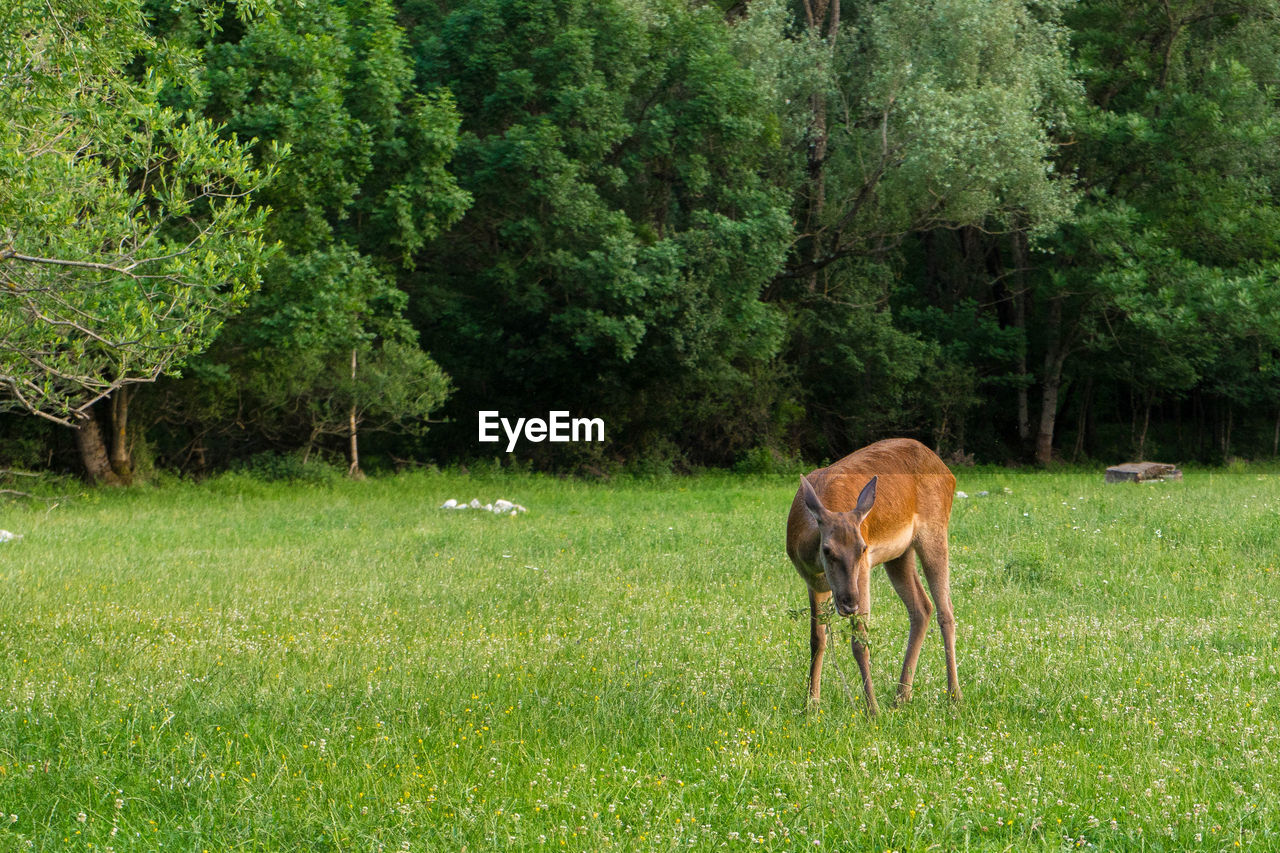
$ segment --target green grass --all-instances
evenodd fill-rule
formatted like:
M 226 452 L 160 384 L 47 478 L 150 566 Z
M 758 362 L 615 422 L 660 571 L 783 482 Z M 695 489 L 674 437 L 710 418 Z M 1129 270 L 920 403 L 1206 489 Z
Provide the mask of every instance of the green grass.
M 804 714 L 808 626 L 787 614 L 806 599 L 781 543 L 794 479 L 701 479 L 597 485 L 546 478 L 469 479 L 455 475 L 409 476 L 321 487 L 266 486 L 235 476 L 196 485 L 95 493 L 59 505 L 7 504 L 0 525 L 26 535 L 0 552 L 0 849 L 357 850 L 629 849 L 1034 850 L 1092 847 L 1109 850 L 1280 849 L 1280 570 L 1280 477 L 1274 469 L 1189 473 L 1183 483 L 1103 486 L 1100 472 L 1044 474 L 962 469 L 951 531 L 962 705 L 947 704 L 940 634 L 931 626 L 910 704 L 869 721 L 859 703 L 856 667 L 843 641 L 829 654 L 822 713 Z M 906 617 L 882 572 L 873 575 L 873 667 L 881 697 L 891 698 L 906 634 Z M 516 518 L 435 509 L 446 497 L 518 500 L 532 511 Z

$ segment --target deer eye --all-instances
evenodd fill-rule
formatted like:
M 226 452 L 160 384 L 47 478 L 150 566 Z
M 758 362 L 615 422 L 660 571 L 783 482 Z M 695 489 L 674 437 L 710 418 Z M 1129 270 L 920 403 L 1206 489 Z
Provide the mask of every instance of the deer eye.
M 834 549 L 830 546 L 824 544 L 822 548 L 823 554 L 829 559 L 835 559 L 835 554 Z

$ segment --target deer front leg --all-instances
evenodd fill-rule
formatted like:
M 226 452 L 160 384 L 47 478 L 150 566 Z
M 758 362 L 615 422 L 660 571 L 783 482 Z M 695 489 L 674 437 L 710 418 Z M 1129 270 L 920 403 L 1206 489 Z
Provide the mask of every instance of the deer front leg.
M 821 678 L 824 654 L 828 641 L 828 627 L 825 623 L 822 613 L 823 606 L 831 598 L 831 591 L 817 593 L 809 589 L 809 598 L 811 610 L 810 628 L 811 662 L 809 678 L 809 707 L 816 707 L 820 700 Z
M 870 611 L 869 576 L 869 569 L 860 577 L 857 608 L 853 620 L 852 651 L 860 670 L 869 715 L 874 716 L 878 715 L 878 706 L 875 697 L 870 665 L 870 649 L 868 632 Z

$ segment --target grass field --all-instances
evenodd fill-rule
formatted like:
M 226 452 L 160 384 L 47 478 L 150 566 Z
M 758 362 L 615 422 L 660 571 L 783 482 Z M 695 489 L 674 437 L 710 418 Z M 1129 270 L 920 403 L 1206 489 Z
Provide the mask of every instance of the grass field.
M 0 550 L 0 850 L 464 850 L 540 849 L 1107 850 L 1280 849 L 1280 474 L 1274 469 L 1190 472 L 1181 484 L 1103 486 L 1100 472 L 1047 474 L 961 469 L 951 540 L 963 705 L 947 704 L 938 627 L 931 625 L 910 705 L 888 709 L 906 636 L 906 615 L 881 570 L 873 575 L 872 661 L 885 712 L 873 721 L 863 715 L 855 665 L 843 639 L 828 656 L 822 712 L 804 714 L 808 625 L 789 614 L 807 601 L 781 545 L 794 478 L 708 478 L 594 485 L 548 478 L 415 475 L 319 487 L 264 485 L 239 477 L 154 489 L 94 493 L 58 504 L 5 504 L 0 526 L 25 535 Z M 446 498 L 516 499 L 531 511 L 515 518 L 435 509 Z

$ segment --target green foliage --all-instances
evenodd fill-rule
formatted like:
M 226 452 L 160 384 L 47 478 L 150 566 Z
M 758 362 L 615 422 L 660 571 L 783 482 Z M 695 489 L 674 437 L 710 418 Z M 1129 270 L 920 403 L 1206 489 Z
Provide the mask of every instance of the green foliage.
M 761 446 L 745 452 L 734 465 L 734 471 L 739 474 L 760 475 L 801 474 L 807 473 L 808 466 L 796 454 L 784 455 L 771 446 Z
M 886 434 L 915 435 L 944 452 L 1001 460 L 1159 452 L 1207 460 L 1278 451 L 1280 374 L 1280 106 L 1273 85 L 1280 49 L 1276 2 L 987 0 L 764 0 L 706 5 L 677 0 L 330 0 L 113 0 L 48 4 L 13 0 L 0 15 L 0 342 L 2 405 L 68 424 L 121 386 L 167 378 L 118 411 L 160 463 L 220 467 L 263 450 L 334 453 L 340 434 L 385 429 L 374 454 L 444 460 L 475 457 L 474 412 L 494 408 L 520 418 L 562 408 L 608 422 L 608 445 L 527 447 L 518 463 L 606 476 L 627 469 L 660 477 L 710 464 L 768 471 L 800 458 L 834 458 Z M 56 439 L 13 455 L 50 459 Z M 429 417 L 448 424 L 422 436 Z
M 302 453 L 282 454 L 268 451 L 252 455 L 234 468 L 232 474 L 224 475 L 225 482 L 219 484 L 220 488 L 235 490 L 238 483 L 287 483 L 293 485 L 332 486 L 342 481 L 346 474 L 345 466 L 341 468 L 318 458 L 304 458 Z
M 919 235 L 966 230 L 1047 232 L 1072 216 L 1073 190 L 1055 164 L 1053 138 L 1064 129 L 1070 104 L 1081 95 L 1071 73 L 1057 4 L 950 0 L 932 3 L 853 3 L 840 6 L 839 24 L 811 25 L 805 35 L 809 67 L 779 64 L 791 88 L 788 99 L 809 105 L 797 152 L 805 152 L 807 170 L 795 195 L 799 231 L 778 298 L 795 305 L 788 359 L 794 366 L 809 425 L 794 437 L 812 454 L 835 456 L 887 434 L 911 434 L 944 447 L 963 449 L 967 413 L 982 401 L 983 384 L 1008 381 L 1010 352 L 1020 352 L 1019 344 L 928 288 L 898 283 Z
M 159 94 L 171 67 L 145 65 L 134 76 L 124 73 L 125 64 L 158 48 L 142 29 L 141 11 L 136 0 L 47 4 L 16 0 L 0 14 L 0 52 L 7 61 L 0 80 L 0 238 L 0 378 L 7 406 L 68 424 L 116 388 L 174 372 L 209 343 L 227 316 L 242 306 L 256 286 L 265 251 L 261 235 L 265 212 L 249 200 L 263 179 L 236 139 L 222 137 L 211 123 L 160 104 Z
M 464 117 L 456 163 L 461 183 L 476 199 L 461 225 L 432 244 L 410 291 L 419 305 L 415 318 L 460 388 L 454 411 L 470 419 L 478 404 L 515 410 L 548 404 L 608 415 L 611 428 L 636 437 L 678 428 L 704 446 L 736 431 L 731 419 L 756 370 L 766 367 L 781 343 L 781 318 L 758 298 L 779 267 L 789 236 L 784 197 L 760 177 L 779 150 L 777 125 L 723 22 L 709 9 L 690 9 L 680 3 L 586 5 L 578 0 L 476 0 L 439 12 L 434 5 L 407 3 L 422 87 L 449 86 Z M 705 414 L 683 404 L 698 398 L 713 398 Z
M 829 217 L 844 219 L 863 244 L 913 230 L 982 222 L 1007 229 L 1022 221 L 1044 230 L 1070 217 L 1072 199 L 1069 183 L 1057 177 L 1051 135 L 1062 129 L 1070 103 L 1079 95 L 1065 55 L 1066 32 L 1059 21 L 1056 4 L 951 0 L 921 4 L 920 2 L 854 3 L 847 37 L 836 46 L 833 86 L 851 105 L 849 120 L 837 126 L 829 166 Z M 863 187 L 871 187 L 870 199 L 862 197 Z
M 849 285 L 840 291 L 806 295 L 792 303 L 792 341 L 786 358 L 799 366 L 797 381 L 803 390 L 803 408 L 809 417 L 797 419 L 795 439 L 814 456 L 835 459 L 881 435 L 900 431 L 913 421 L 917 400 L 908 394 L 912 386 L 923 379 L 937 356 L 936 346 L 896 326 L 889 311 L 875 310 L 886 269 L 868 264 L 866 278 L 850 276 Z
M 330 249 L 280 259 L 265 270 L 263 295 L 242 314 L 234 341 L 221 342 L 212 354 L 218 361 L 200 367 L 206 393 L 227 401 L 252 399 L 258 407 L 254 426 L 263 434 L 277 440 L 291 436 L 309 437 L 308 446 L 325 434 L 346 434 L 353 406 L 359 423 L 370 429 L 395 427 L 414 432 L 425 426 L 425 418 L 443 402 L 450 383 L 437 364 L 417 346 L 415 333 L 401 317 L 406 297 L 375 270 L 371 260 L 341 243 Z M 351 359 L 354 350 L 357 364 L 353 377 Z
M 959 300 L 948 311 L 938 305 L 915 302 L 902 305 L 896 313 L 901 324 L 937 346 L 930 351 L 931 359 L 910 388 L 926 422 L 934 425 L 931 444 L 941 452 L 964 449 L 969 417 L 995 389 L 1013 388 L 1025 380 L 1018 372 L 1020 350 L 1024 343 L 1023 330 L 1002 324 L 972 299 Z M 905 298 L 918 299 L 917 293 Z
M 276 14 L 252 17 L 245 23 L 216 33 L 200 33 L 197 42 L 203 53 L 203 80 L 193 93 L 205 113 L 218 118 L 240 134 L 260 139 L 256 152 L 261 162 L 280 166 L 280 175 L 261 196 L 273 209 L 272 232 L 297 252 L 318 249 L 334 237 L 344 238 L 374 257 L 406 263 L 424 243 L 455 222 L 469 201 L 445 169 L 456 144 L 457 117 L 447 92 L 414 92 L 401 29 L 387 0 L 352 2 L 323 2 L 284 5 Z
M 1272 192 L 1280 164 L 1280 124 L 1268 62 L 1280 38 L 1272 3 L 1245 3 L 1227 10 L 1200 3 L 1116 5 L 1084 3 L 1072 10 L 1079 73 L 1090 96 L 1073 118 L 1075 137 L 1067 155 L 1085 192 L 1077 221 L 1046 242 L 1055 270 L 1038 284 L 1043 292 L 1066 294 L 1074 313 L 1068 328 L 1083 352 L 1108 361 L 1114 375 L 1150 399 L 1178 398 L 1199 387 L 1229 402 L 1252 404 L 1275 396 L 1275 377 L 1266 367 L 1278 345 L 1275 282 L 1280 272 L 1280 209 Z
M 200 84 L 172 96 L 186 98 L 242 136 L 254 136 L 257 161 L 276 169 L 276 177 L 259 195 L 272 209 L 270 232 L 285 248 L 265 272 L 262 290 L 198 369 L 199 383 L 169 388 L 167 409 L 200 431 L 238 431 L 246 403 L 258 412 L 251 427 L 258 438 L 276 446 L 310 446 L 322 435 L 348 433 L 352 414 L 364 429 L 395 427 L 418 432 L 447 395 L 450 383 L 439 367 L 419 346 L 417 334 L 404 318 L 406 299 L 395 278 L 413 265 L 418 250 L 457 220 L 470 201 L 446 169 L 456 144 L 459 118 L 447 91 L 415 91 L 402 32 L 387 1 L 292 4 L 211 30 L 194 26 L 190 16 L 167 22 L 170 30 L 195 44 L 203 58 Z

